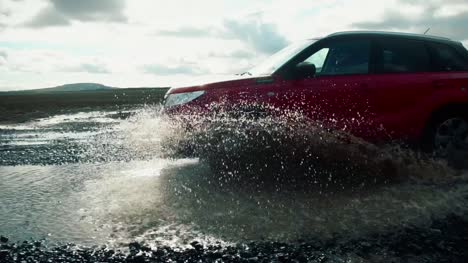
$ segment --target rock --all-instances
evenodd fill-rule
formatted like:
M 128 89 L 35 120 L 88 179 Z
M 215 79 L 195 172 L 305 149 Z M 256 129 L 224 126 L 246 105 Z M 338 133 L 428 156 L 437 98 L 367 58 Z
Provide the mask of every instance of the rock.
M 259 258 L 257 257 L 252 257 L 247 259 L 248 262 L 253 262 L 251 263 L 255 262 L 258 262 L 259 260 Z
M 151 250 L 151 248 L 147 246 L 141 246 L 141 249 L 140 250 L 144 252 L 150 252 Z
M 143 255 L 140 255 L 136 256 L 132 258 L 132 262 L 141 263 L 147 262 L 144 256 Z
M 198 241 L 194 241 L 189 244 L 196 250 L 203 250 L 203 248 L 204 248 L 202 244 L 201 245 Z
M 9 251 L 7 250 L 0 250 L 0 261 L 6 261 L 7 257 L 9 257 Z
M 8 238 L 4 236 L 0 236 L 0 242 L 5 243 L 6 243 L 10 240 Z
M 141 249 L 141 245 L 137 242 L 133 242 L 128 245 L 130 250 L 139 250 Z
M 105 252 L 105 256 L 108 257 L 112 257 L 115 253 L 115 251 L 113 250 L 109 250 Z

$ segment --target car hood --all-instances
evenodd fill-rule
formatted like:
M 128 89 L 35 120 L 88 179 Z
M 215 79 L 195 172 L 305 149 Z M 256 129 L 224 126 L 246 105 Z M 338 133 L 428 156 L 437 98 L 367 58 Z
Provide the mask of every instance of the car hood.
M 245 76 L 237 75 L 208 75 L 210 76 L 205 76 L 193 78 L 183 82 L 171 88 L 168 92 L 168 94 L 172 93 L 187 92 L 198 90 L 202 90 L 207 89 L 221 87 L 226 87 L 227 82 L 232 82 L 232 85 L 236 85 L 237 82 L 248 82 L 254 79 L 258 79 L 258 76 L 254 77 L 255 76 L 243 75 Z

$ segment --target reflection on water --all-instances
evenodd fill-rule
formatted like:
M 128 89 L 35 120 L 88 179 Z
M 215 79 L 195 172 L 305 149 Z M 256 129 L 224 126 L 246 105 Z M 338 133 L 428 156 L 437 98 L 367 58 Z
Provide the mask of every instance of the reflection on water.
M 2 160 L 17 161 L 14 166 L 0 166 L 0 223 L 2 234 L 9 235 L 17 240 L 45 238 L 52 242 L 73 242 L 86 245 L 107 244 L 119 246 L 135 239 L 153 244 L 169 244 L 173 246 L 184 246 L 194 239 L 207 243 L 219 242 L 234 243 L 248 241 L 271 240 L 292 241 L 311 238 L 324 240 L 335 238 L 351 239 L 368 234 L 394 232 L 401 228 L 414 226 L 422 227 L 451 213 L 462 214 L 467 211 L 466 200 L 468 193 L 468 175 L 432 177 L 409 177 L 404 180 L 368 187 L 361 191 L 349 191 L 345 189 L 331 193 L 316 184 L 313 180 L 300 182 L 296 185 L 286 185 L 282 182 L 258 185 L 253 181 L 226 180 L 227 174 L 211 169 L 207 162 L 196 159 L 174 159 L 160 158 L 160 142 L 163 124 L 155 111 L 143 110 L 130 120 L 108 119 L 102 114 L 57 117 L 57 122 L 49 119 L 1 130 L 2 149 L 0 156 Z M 19 151 L 15 151 L 20 145 L 5 147 L 5 136 L 15 137 L 18 142 L 27 141 L 30 137 L 21 135 L 26 129 L 24 125 L 32 125 L 36 129 L 27 131 L 40 137 L 49 132 L 50 124 L 56 129 L 68 129 L 70 136 L 65 139 L 67 147 L 71 137 L 81 137 L 80 146 L 87 149 L 79 154 L 87 157 L 94 156 L 98 162 L 87 161 L 56 165 L 22 165 Z M 53 143 L 47 142 L 49 149 L 58 149 Z M 105 119 L 98 126 L 95 122 L 98 118 Z M 88 134 L 92 126 L 95 134 Z M 75 131 L 71 126 L 82 127 Z M 58 152 L 52 159 L 64 153 Z M 37 143 L 45 143 L 39 138 Z
M 309 191 L 259 191 L 253 188 L 224 185 L 214 179 L 209 167 L 194 160 L 171 161 L 160 159 L 150 161 L 93 165 L 37 166 L 1 167 L 0 200 L 2 200 L 0 223 L 2 230 L 13 234 L 17 239 L 40 238 L 61 242 L 68 241 L 83 244 L 119 244 L 129 242 L 134 239 L 183 246 L 195 239 L 207 242 L 230 242 L 262 240 L 296 240 L 310 237 L 326 239 L 334 237 L 355 238 L 361 235 L 394 231 L 401 227 L 425 225 L 451 212 L 462 213 L 466 211 L 467 177 L 461 177 L 449 183 L 408 183 L 385 186 L 362 193 L 326 195 Z
M 73 115 L 58 115 L 40 119 L 21 124 L 16 124 L 0 125 L 0 140 L 3 146 L 8 145 L 14 146 L 17 145 L 35 145 L 51 143 L 55 141 L 65 140 L 70 141 L 82 141 L 92 136 L 105 132 L 104 127 L 108 127 L 119 122 L 113 117 L 118 112 L 108 112 L 104 114 L 101 112 L 81 112 Z
M 76 213 L 79 209 L 79 202 L 73 197 L 73 193 L 81 191 L 83 182 L 87 174 L 74 174 L 78 166 L 18 166 L 16 167 L 0 167 L 1 180 L 0 185 L 1 214 L 0 223 L 3 233 L 10 234 L 19 240 L 47 238 L 54 240 L 66 240 L 70 238 L 74 239 L 76 235 L 83 236 L 85 243 L 96 236 L 91 226 L 81 225 Z

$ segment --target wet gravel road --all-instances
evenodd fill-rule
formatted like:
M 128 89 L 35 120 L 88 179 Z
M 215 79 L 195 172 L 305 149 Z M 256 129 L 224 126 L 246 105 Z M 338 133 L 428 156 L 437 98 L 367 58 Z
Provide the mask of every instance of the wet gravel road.
M 0 255 L 1 262 L 461 262 L 468 262 L 468 222 L 462 219 L 467 217 L 450 215 L 441 222 L 434 222 L 429 228 L 419 229 L 404 229 L 390 235 L 378 235 L 363 237 L 359 239 L 344 241 L 338 238 L 327 241 L 300 241 L 291 243 L 269 242 L 254 242 L 232 246 L 211 245 L 206 247 L 195 241 L 190 244 L 190 248 L 181 250 L 165 246 L 157 247 L 151 247 L 136 242 L 128 244 L 128 249 L 124 251 L 105 247 L 85 248 L 70 244 L 54 247 L 45 247 L 41 241 L 34 241 L 18 243 L 9 243 L 6 237 L 1 236 Z
M 427 173 L 439 173 L 430 166 L 422 167 L 406 162 L 409 171 L 423 171 L 410 180 L 377 187 L 365 193 L 345 193 L 332 195 L 278 187 L 263 190 L 263 186 L 247 189 L 246 185 L 217 180 L 218 175 L 202 164 L 192 160 L 167 160 L 159 156 L 161 127 L 156 110 L 144 109 L 125 120 L 112 117 L 115 113 L 91 112 L 52 117 L 21 124 L 0 125 L 0 262 L 468 262 L 468 179 L 466 173 L 447 180 L 421 178 Z

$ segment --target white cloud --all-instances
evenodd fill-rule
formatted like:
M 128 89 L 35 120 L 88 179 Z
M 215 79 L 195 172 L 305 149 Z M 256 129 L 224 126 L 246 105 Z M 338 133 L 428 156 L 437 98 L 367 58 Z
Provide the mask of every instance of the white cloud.
M 101 0 L 97 1 L 93 0 L 50 0 L 50 3 L 29 21 L 25 23 L 26 26 L 35 27 L 64 26 L 69 25 L 73 20 L 86 22 L 87 21 L 100 21 L 121 22 L 125 22 L 127 19 L 123 13 L 123 11 L 125 4 L 124 0 Z
M 0 50 L 0 68 L 7 64 L 7 55 L 6 51 L 4 51 Z
M 254 17 L 246 21 L 241 21 L 233 20 L 229 19 L 224 21 L 224 25 L 226 29 L 226 35 L 234 39 L 237 39 L 244 42 L 250 47 L 262 53 L 271 54 L 277 51 L 286 46 L 288 42 L 286 38 L 277 32 L 277 27 L 273 24 L 265 23 L 261 21 L 261 18 Z
M 286 38 L 278 32 L 276 25 L 271 23 L 267 23 L 263 21 L 261 14 L 251 16 L 239 20 L 233 19 L 225 19 L 222 24 L 222 26 L 216 27 L 209 27 L 204 29 L 195 27 L 182 27 L 177 29 L 167 30 L 167 29 L 158 31 L 156 35 L 164 37 L 189 38 L 215 38 L 240 41 L 246 45 L 246 47 L 265 54 L 271 54 L 286 46 L 288 42 Z
M 38 28 L 52 26 L 65 26 L 70 24 L 69 20 L 63 15 L 56 11 L 54 7 L 51 6 L 44 9 L 39 11 L 39 12 L 31 21 L 27 21 L 24 25 L 29 27 Z
M 147 65 L 143 67 L 145 72 L 147 73 L 154 74 L 159 76 L 176 75 L 198 75 L 206 73 L 208 73 L 202 69 L 196 68 L 194 65 L 190 66 L 190 64 L 186 65 L 169 66 L 156 64 L 152 64 L 154 65 Z

